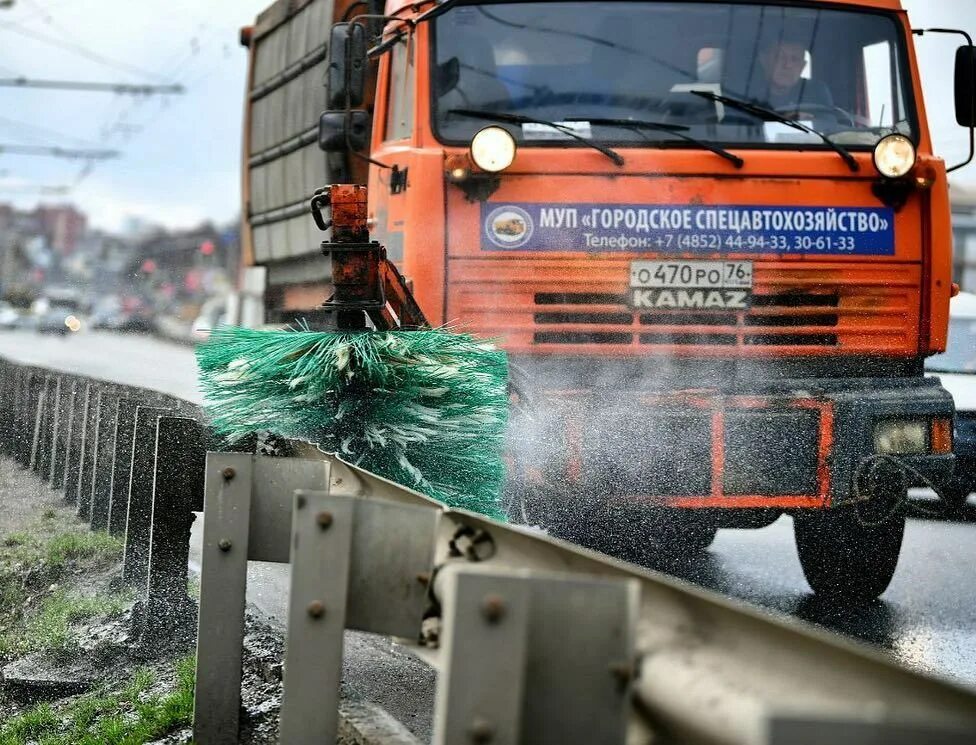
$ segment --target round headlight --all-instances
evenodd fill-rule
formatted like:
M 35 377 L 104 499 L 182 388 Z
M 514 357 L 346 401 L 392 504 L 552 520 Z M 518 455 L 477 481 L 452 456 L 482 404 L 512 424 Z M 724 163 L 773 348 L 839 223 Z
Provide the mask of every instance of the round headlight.
M 912 142 L 905 136 L 898 134 L 891 134 L 881 139 L 876 146 L 873 157 L 875 166 L 882 175 L 889 178 L 901 178 L 910 172 L 916 163 L 916 149 Z
M 471 157 L 476 165 L 483 170 L 489 172 L 499 172 L 507 168 L 512 164 L 517 149 L 515 139 L 507 130 L 497 126 L 488 126 L 476 133 L 471 142 Z

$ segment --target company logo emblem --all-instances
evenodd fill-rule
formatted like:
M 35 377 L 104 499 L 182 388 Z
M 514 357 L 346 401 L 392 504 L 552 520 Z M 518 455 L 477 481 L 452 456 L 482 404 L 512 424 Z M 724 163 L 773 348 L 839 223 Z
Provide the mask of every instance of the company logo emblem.
M 515 206 L 502 206 L 494 209 L 487 215 L 484 226 L 486 235 L 493 244 L 500 248 L 514 249 L 523 246 L 531 239 L 534 229 L 534 224 L 529 214 L 524 210 Z

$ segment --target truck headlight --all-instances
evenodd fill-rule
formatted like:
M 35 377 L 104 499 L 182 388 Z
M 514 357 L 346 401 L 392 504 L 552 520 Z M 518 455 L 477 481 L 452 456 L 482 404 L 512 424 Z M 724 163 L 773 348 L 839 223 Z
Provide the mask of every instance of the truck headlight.
M 901 454 L 924 453 L 929 452 L 929 421 L 920 419 L 893 419 L 877 422 L 874 427 L 873 439 L 875 452 L 881 454 Z
M 898 134 L 890 134 L 881 139 L 876 145 L 873 156 L 875 166 L 881 175 L 887 178 L 901 178 L 910 172 L 915 165 L 917 156 L 914 144 L 905 136 Z
M 488 126 L 476 133 L 472 140 L 470 148 L 471 156 L 475 164 L 484 171 L 492 173 L 499 172 L 509 167 L 513 162 L 517 148 L 514 137 L 506 130 L 497 126 Z

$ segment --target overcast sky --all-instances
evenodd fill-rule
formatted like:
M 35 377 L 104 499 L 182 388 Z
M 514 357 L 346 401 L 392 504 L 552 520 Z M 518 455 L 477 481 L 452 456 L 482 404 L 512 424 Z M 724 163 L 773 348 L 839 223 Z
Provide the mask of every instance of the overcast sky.
M 207 218 L 226 222 L 239 211 L 240 137 L 246 55 L 238 43 L 238 28 L 249 23 L 271 0 L 15 0 L 14 8 L 0 11 L 0 78 L 19 77 L 127 82 L 179 82 L 188 88 L 185 95 L 138 99 L 106 93 L 86 93 L 0 88 L 0 143 L 38 144 L 119 149 L 123 155 L 119 159 L 98 164 L 91 173 L 83 176 L 81 163 L 11 154 L 0 154 L 0 198 L 27 208 L 41 202 L 73 201 L 88 213 L 95 226 L 117 230 L 130 215 L 176 227 L 192 226 Z M 927 36 L 917 41 L 930 122 L 935 130 L 937 150 L 950 161 L 960 159 L 968 147 L 965 132 L 954 125 L 952 98 L 952 65 L 956 39 Z M 915 27 L 956 26 L 976 32 L 976 0 L 905 0 Z M 73 186 L 67 197 L 37 196 L 37 186 Z M 976 186 L 976 164 L 958 174 L 960 179 Z

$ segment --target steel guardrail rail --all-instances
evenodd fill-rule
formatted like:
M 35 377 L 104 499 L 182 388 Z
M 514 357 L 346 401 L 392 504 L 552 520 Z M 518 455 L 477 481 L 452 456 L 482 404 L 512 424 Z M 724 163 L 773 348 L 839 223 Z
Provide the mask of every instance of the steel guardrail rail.
M 501 579 L 561 577 L 580 583 L 591 579 L 622 582 L 637 589 L 633 660 L 623 661 L 613 672 L 632 694 L 633 708 L 629 717 L 629 742 L 746 743 L 859 742 L 864 736 L 913 737 L 915 741 L 968 742 L 976 728 L 976 690 L 907 668 L 874 649 L 785 616 L 778 616 L 663 574 L 630 565 L 542 534 L 494 521 L 476 514 L 448 509 L 424 496 L 355 467 L 306 443 L 290 442 L 292 458 L 325 461 L 330 472 L 327 498 L 397 504 L 436 511 L 437 524 L 430 598 L 447 606 L 458 591 L 455 575 L 482 572 Z M 188 422 L 201 416 L 197 405 L 137 387 L 103 382 L 50 369 L 22 365 L 0 358 L 0 394 L 6 404 L 0 411 L 0 425 L 6 452 L 63 484 L 73 483 L 76 495 L 91 494 L 77 503 L 93 518 L 100 440 L 84 434 L 97 431 L 96 400 L 112 398 L 134 401 L 132 428 L 139 428 L 138 409 L 158 423 L 166 410 Z M 426 646 L 410 638 L 399 641 L 444 674 L 457 665 L 428 629 Z M 139 436 L 130 429 L 123 433 L 134 438 L 122 458 L 131 464 L 122 475 L 132 488 Z M 65 480 L 72 467 L 74 457 L 88 483 Z M 575 624 L 578 618 L 569 613 L 547 621 L 555 626 Z M 213 449 L 212 440 L 200 436 L 195 447 Z M 202 465 L 199 452 L 185 459 Z M 529 690 L 522 692 L 527 701 L 540 693 Z M 45 456 L 45 441 L 54 451 Z

